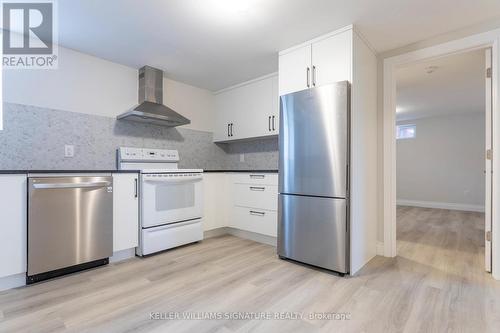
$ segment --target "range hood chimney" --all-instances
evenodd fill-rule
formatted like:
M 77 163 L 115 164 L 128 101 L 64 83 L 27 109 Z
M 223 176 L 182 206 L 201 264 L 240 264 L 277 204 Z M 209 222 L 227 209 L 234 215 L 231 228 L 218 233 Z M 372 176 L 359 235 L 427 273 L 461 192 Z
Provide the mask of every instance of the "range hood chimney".
M 172 127 L 189 124 L 190 120 L 184 117 L 163 104 L 163 71 L 149 66 L 143 66 L 139 71 L 138 105 L 130 110 L 118 116 L 117 119 L 149 123 L 170 127 Z

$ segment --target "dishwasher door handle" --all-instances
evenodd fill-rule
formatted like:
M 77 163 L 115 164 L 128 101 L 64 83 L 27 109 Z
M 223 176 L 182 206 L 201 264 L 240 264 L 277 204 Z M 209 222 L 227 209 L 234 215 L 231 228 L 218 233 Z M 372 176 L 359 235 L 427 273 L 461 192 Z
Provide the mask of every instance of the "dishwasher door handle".
M 70 183 L 35 183 L 33 184 L 33 188 L 38 189 L 55 189 L 78 188 L 95 188 L 111 186 L 111 182 L 104 181 L 102 182 L 92 182 Z

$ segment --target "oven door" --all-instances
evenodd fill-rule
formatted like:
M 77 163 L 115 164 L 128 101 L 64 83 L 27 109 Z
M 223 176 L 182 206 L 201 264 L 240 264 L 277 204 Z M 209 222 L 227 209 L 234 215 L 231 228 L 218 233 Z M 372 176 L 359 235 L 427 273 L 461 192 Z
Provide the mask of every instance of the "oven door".
M 203 190 L 203 175 L 200 173 L 173 173 L 169 174 L 145 174 L 141 175 L 142 179 L 141 222 L 143 228 L 167 224 L 194 219 L 202 217 L 203 206 L 202 202 Z

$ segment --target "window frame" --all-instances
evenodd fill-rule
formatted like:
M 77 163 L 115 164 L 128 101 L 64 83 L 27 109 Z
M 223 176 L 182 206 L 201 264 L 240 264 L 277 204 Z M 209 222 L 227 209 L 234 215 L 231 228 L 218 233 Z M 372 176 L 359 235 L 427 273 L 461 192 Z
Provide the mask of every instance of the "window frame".
M 416 124 L 399 124 L 401 125 L 396 125 L 396 140 L 404 140 L 415 139 L 417 134 L 417 128 Z M 400 137 L 399 135 L 402 128 L 413 128 L 413 136 L 409 137 Z

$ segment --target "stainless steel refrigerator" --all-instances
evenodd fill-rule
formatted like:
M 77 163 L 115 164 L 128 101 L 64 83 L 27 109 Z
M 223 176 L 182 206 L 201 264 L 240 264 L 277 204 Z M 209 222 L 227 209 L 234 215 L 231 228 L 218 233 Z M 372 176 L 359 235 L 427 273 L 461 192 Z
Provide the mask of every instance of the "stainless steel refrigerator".
M 336 83 L 285 95 L 280 97 L 279 177 L 278 256 L 286 258 L 345 274 L 349 272 L 349 141 L 350 88 L 347 80 Z

